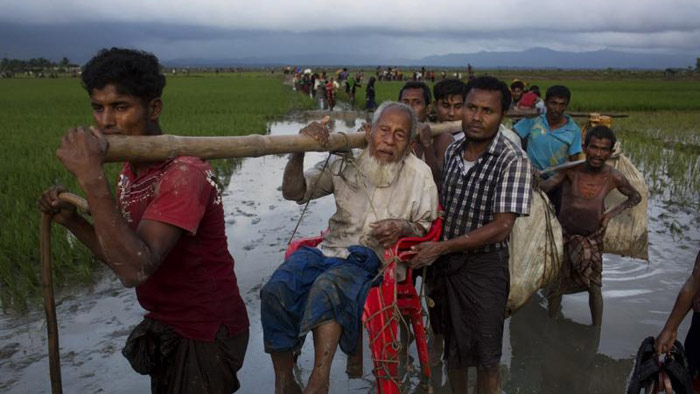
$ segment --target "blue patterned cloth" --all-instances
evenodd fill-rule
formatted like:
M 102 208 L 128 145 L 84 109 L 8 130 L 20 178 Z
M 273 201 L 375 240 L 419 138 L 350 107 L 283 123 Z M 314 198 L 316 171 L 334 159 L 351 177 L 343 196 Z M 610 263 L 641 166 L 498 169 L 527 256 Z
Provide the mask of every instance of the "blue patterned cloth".
M 372 280 L 377 274 L 381 264 L 379 259 L 372 249 L 356 245 L 348 248 L 350 254 L 347 259 L 332 257 L 326 257 L 316 248 L 302 247 L 288 258 L 274 273 L 268 282 L 261 290 L 261 317 L 263 329 L 265 351 L 269 353 L 292 351 L 300 349 L 307 333 L 322 323 L 334 320 L 343 327 L 340 342 L 341 350 L 347 354 L 355 353 L 361 333 L 361 316 L 369 288 L 373 285 Z

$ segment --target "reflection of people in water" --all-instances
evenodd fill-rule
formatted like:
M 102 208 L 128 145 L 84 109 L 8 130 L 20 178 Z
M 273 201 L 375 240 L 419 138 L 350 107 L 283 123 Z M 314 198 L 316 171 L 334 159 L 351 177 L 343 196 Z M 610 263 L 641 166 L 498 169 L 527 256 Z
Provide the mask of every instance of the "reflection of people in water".
M 562 294 L 588 291 L 593 326 L 599 326 L 602 320 L 603 302 L 601 291 L 602 281 L 602 265 L 603 239 L 608 221 L 623 211 L 636 205 L 642 200 L 639 193 L 620 172 L 605 163 L 610 158 L 616 138 L 613 132 L 606 126 L 596 126 L 587 133 L 585 143 L 586 162 L 580 165 L 560 172 L 550 178 L 540 186 L 546 193 L 562 184 L 562 204 L 558 218 L 562 226 L 564 239 L 565 257 L 560 284 L 548 292 L 550 317 L 556 317 L 560 311 Z M 606 212 L 604 202 L 607 195 L 615 188 L 628 199 Z
M 561 393 L 578 394 L 624 392 L 628 375 L 633 363 L 632 359 L 616 360 L 597 352 L 600 341 L 600 328 L 578 323 L 568 319 L 551 320 L 546 318 L 547 312 L 543 305 L 543 298 L 537 294 L 510 318 L 510 333 L 511 357 L 509 380 L 504 384 L 506 393 Z
M 692 272 L 681 289 L 679 293 L 671 313 L 663 329 L 656 339 L 655 343 L 655 347 L 659 355 L 670 352 L 676 338 L 678 328 L 680 324 L 689 311 L 693 308 L 693 313 L 691 325 L 685 340 L 684 346 L 688 360 L 688 371 L 692 377 L 695 388 L 700 384 L 700 250 L 695 260 L 695 264 Z

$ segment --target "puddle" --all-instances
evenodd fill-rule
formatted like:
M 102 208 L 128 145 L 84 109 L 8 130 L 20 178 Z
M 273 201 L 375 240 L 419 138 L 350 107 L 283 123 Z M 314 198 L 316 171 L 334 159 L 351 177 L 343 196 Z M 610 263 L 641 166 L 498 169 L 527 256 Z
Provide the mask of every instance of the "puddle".
M 563 317 L 556 321 L 547 320 L 544 300 L 537 296 L 506 322 L 501 370 L 503 388 L 506 393 L 560 393 L 623 392 L 641 339 L 660 331 L 680 289 L 690 271 L 700 243 L 699 212 L 666 205 L 659 197 L 649 198 L 650 263 L 612 255 L 604 256 L 603 294 L 605 306 L 602 327 L 598 330 L 591 329 L 587 294 L 567 295 L 563 300 Z M 237 161 L 232 167 L 229 182 L 223 193 L 229 248 L 235 259 L 240 290 L 248 309 L 251 322 L 250 341 L 244 365 L 239 375 L 243 392 L 274 393 L 274 377 L 270 358 L 263 350 L 258 291 L 282 260 L 284 250 L 303 208 L 282 198 L 280 186 L 287 157 L 279 155 Z M 60 293 L 57 311 L 60 326 L 63 384 L 66 393 L 122 393 L 149 392 L 149 379 L 134 372 L 120 352 L 131 328 L 140 321 L 143 313 L 132 290 L 123 288 L 113 275 L 104 270 L 90 290 L 76 289 Z M 44 311 L 35 311 L 23 316 L 0 315 L 0 393 L 50 393 Z M 348 379 L 345 373 L 345 356 L 338 350 L 331 372 L 331 393 L 374 393 L 370 356 L 365 348 L 363 379 Z M 299 227 L 297 237 L 314 235 L 324 228 L 335 207 L 331 196 L 312 202 Z M 304 383 L 308 380 L 313 361 L 312 341 L 309 337 L 298 361 L 298 375 Z M 304 124 L 299 119 L 270 124 L 270 134 L 296 134 Z M 332 122 L 336 131 L 356 131 L 363 120 L 346 118 Z M 450 393 L 444 373 L 434 369 L 433 385 L 436 393 Z M 416 371 L 410 373 L 407 392 L 421 392 Z M 305 162 L 307 168 L 326 157 L 328 153 L 308 153 Z M 684 338 L 689 322 L 688 318 L 680 328 L 678 338 Z M 682 238 L 669 229 L 671 224 L 684 229 Z

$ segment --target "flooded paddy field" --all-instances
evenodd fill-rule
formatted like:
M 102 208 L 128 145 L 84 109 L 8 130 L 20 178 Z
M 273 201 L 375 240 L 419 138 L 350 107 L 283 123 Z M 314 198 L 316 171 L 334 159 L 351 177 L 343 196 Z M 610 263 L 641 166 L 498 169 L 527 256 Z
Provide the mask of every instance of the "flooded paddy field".
M 587 293 L 564 296 L 562 315 L 557 321 L 546 317 L 546 304 L 538 295 L 506 321 L 501 369 L 503 389 L 505 393 L 623 393 L 639 343 L 647 336 L 659 334 L 678 292 L 690 271 L 700 244 L 699 209 L 691 194 L 689 204 L 677 204 L 660 188 L 653 189 L 649 201 L 649 262 L 605 254 L 603 279 L 604 315 L 601 329 L 591 329 Z M 274 376 L 270 359 L 263 351 L 259 290 L 282 260 L 286 246 L 303 208 L 283 199 L 280 188 L 286 155 L 232 161 L 230 179 L 223 193 L 229 248 L 235 259 L 239 286 L 251 319 L 250 340 L 244 365 L 239 374 L 242 386 L 241 393 L 273 393 Z M 143 313 L 132 289 L 125 289 L 109 271 L 103 270 L 90 288 L 64 290 L 57 295 L 64 393 L 132 393 L 149 392 L 149 379 L 134 372 L 121 354 L 121 349 L 132 327 L 140 321 Z M 45 323 L 42 310 L 23 315 L 0 315 L 0 393 L 50 393 Z M 374 388 L 370 356 L 365 348 L 363 379 L 348 379 L 345 373 L 345 356 L 338 350 L 332 369 L 331 393 L 372 393 Z M 297 237 L 314 235 L 321 231 L 335 208 L 332 196 L 311 203 L 299 227 Z M 299 359 L 297 374 L 302 383 L 307 381 L 314 360 L 310 336 Z M 304 124 L 300 119 L 270 124 L 270 134 L 296 133 Z M 361 126 L 358 118 L 333 121 L 334 131 L 355 131 Z M 432 383 L 436 393 L 449 393 L 444 371 L 438 366 Z M 421 393 L 417 369 L 410 369 L 406 384 L 408 392 Z M 306 168 L 327 157 L 327 153 L 311 153 L 306 155 Z M 673 182 L 672 174 L 662 170 L 656 176 L 664 186 Z M 687 318 L 679 331 L 679 338 L 683 340 L 689 322 Z M 637 148 L 635 162 L 644 168 L 644 158 Z M 689 165 L 697 171 L 697 153 Z

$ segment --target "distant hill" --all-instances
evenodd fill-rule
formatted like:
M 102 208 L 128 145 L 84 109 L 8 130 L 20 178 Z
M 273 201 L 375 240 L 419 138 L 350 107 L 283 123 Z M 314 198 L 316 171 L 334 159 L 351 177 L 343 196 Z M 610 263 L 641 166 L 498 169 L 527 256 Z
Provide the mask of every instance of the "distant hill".
M 615 68 L 659 69 L 672 68 L 684 68 L 695 65 L 695 55 L 668 55 L 631 53 L 607 50 L 603 50 L 587 52 L 562 52 L 544 48 L 532 48 L 521 52 L 488 52 L 484 51 L 471 54 L 452 54 L 426 57 L 421 60 L 427 66 L 462 66 L 470 63 L 473 67 L 486 68 L 515 67 L 520 68 L 557 68 L 570 69 L 583 68 L 592 69 Z
M 621 68 L 630 69 L 657 69 L 694 67 L 697 58 L 700 54 L 676 55 L 646 54 L 604 50 L 585 52 L 565 52 L 542 48 L 533 48 L 522 51 L 462 53 L 428 56 L 420 59 L 398 58 L 389 58 L 380 56 L 356 55 L 344 53 L 320 53 L 288 55 L 275 55 L 263 57 L 208 59 L 204 58 L 190 59 L 172 59 L 162 62 L 168 66 L 219 67 L 300 65 L 337 67 L 344 66 L 363 66 L 374 67 L 378 65 L 387 66 L 465 67 L 468 63 L 477 68 L 538 68 L 587 69 Z

